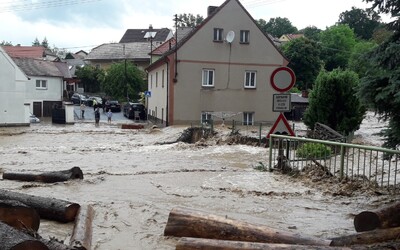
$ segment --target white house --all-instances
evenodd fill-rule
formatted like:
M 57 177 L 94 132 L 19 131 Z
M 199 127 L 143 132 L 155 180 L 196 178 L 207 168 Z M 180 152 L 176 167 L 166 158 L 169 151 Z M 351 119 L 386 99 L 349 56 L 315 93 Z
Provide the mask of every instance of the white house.
M 26 86 L 28 81 L 28 77 L 24 73 L 0 46 L 0 126 L 12 126 L 29 125 L 29 105 L 25 101 Z

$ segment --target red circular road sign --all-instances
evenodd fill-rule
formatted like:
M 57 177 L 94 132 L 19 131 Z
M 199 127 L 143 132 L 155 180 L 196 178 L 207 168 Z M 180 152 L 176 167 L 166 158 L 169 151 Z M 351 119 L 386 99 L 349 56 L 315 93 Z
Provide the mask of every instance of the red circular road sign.
M 291 69 L 287 67 L 279 67 L 272 72 L 270 80 L 272 86 L 276 91 L 281 92 L 285 92 L 289 90 L 294 86 L 296 79 L 295 75 L 292 69 Z

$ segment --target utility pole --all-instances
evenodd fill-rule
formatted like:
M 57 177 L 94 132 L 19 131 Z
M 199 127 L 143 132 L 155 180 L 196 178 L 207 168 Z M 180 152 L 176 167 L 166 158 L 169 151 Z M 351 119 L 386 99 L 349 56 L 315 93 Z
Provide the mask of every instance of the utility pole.
M 125 50 L 126 50 L 125 45 L 126 44 L 123 44 L 123 48 L 124 62 L 124 79 L 126 86 L 126 92 L 127 102 L 129 102 L 129 98 L 128 91 L 129 88 L 127 78 L 127 62 Z

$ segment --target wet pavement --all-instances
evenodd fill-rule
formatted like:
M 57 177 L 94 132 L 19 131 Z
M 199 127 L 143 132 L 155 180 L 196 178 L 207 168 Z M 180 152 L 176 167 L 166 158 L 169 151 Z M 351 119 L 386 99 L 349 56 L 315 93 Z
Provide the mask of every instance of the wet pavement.
M 84 179 L 55 184 L 29 183 L 5 180 L 1 180 L 2 188 L 25 193 L 64 199 L 82 204 L 92 204 L 96 213 L 93 223 L 93 249 L 103 250 L 132 249 L 175 249 L 177 239 L 173 237 L 164 237 L 163 232 L 171 209 L 178 206 L 197 209 L 214 214 L 265 225 L 274 228 L 296 233 L 320 237 L 324 239 L 355 233 L 353 225 L 353 216 L 361 211 L 376 207 L 386 197 L 359 195 L 349 197 L 326 195 L 323 188 L 306 186 L 290 177 L 273 172 L 261 172 L 253 168 L 261 163 L 268 165 L 268 152 L 266 148 L 241 145 L 229 145 L 216 143 L 230 131 L 226 128 L 217 128 L 217 138 L 204 144 L 166 143 L 175 141 L 186 127 L 149 128 L 138 130 L 129 130 L 121 129 L 120 123 L 134 123 L 123 116 L 117 119 L 121 114 L 115 114 L 112 124 L 107 124 L 102 115 L 100 126 L 95 126 L 89 117 L 83 121 L 79 120 L 73 125 L 57 125 L 45 121 L 25 128 L 0 128 L 0 165 L 2 171 L 33 172 L 64 170 L 76 166 L 80 167 L 84 174 Z M 61 224 L 43 220 L 38 232 L 44 236 L 54 236 L 68 243 L 74 224 Z

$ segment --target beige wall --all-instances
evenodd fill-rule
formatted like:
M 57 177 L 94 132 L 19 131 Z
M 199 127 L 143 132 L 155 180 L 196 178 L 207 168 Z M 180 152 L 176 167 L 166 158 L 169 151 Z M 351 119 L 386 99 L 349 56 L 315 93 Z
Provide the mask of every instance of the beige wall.
M 275 93 L 270 84 L 270 76 L 273 70 L 282 65 L 287 65 L 284 58 L 237 3 L 236 1 L 231 1 L 208 22 L 186 43 L 178 50 L 178 81 L 174 87 L 175 106 L 174 111 L 174 124 L 194 122 L 199 122 L 202 111 L 254 112 L 254 122 L 274 122 L 278 114 L 272 112 L 273 101 L 271 96 Z M 224 32 L 223 37 L 231 30 L 235 32 L 235 38 L 232 44 L 213 42 L 213 28 L 222 28 Z M 215 86 L 211 88 L 201 87 L 202 73 L 203 68 L 215 69 Z M 244 76 L 246 70 L 257 71 L 256 89 L 244 89 Z M 239 44 L 240 30 L 250 30 L 249 44 Z M 241 122 L 242 114 L 239 118 Z
M 147 98 L 148 114 L 164 122 L 166 121 L 167 103 L 167 86 L 169 74 L 167 64 L 162 65 L 164 66 L 158 68 L 155 70 L 150 72 L 148 76 L 148 90 L 151 91 L 151 97 Z M 158 84 L 157 82 L 158 79 Z

